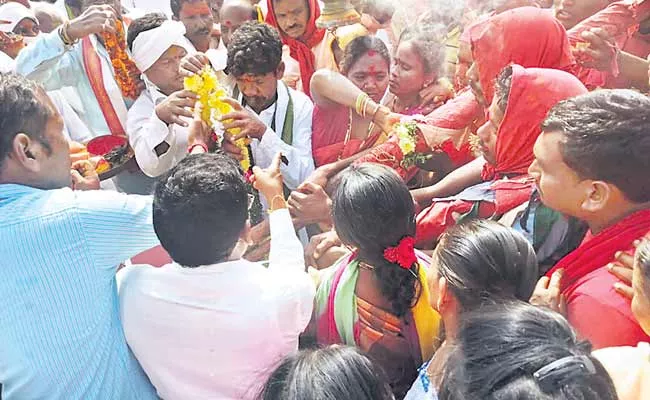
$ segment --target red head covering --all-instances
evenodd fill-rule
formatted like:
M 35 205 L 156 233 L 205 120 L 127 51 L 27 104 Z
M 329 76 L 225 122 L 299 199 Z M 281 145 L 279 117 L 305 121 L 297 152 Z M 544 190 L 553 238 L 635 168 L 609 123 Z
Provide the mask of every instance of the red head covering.
M 492 101 L 493 91 L 493 81 L 505 66 L 512 64 L 518 64 L 524 67 L 553 68 L 557 69 L 570 70 L 575 63 L 565 29 L 555 18 L 551 11 L 532 7 L 523 7 L 504 12 L 474 26 L 470 32 L 473 57 L 478 66 L 480 83 L 482 87 L 484 95 L 488 102 Z
M 586 88 L 575 76 L 561 70 L 533 68 L 524 68 L 518 65 L 512 65 L 512 80 L 506 108 L 503 120 L 497 132 L 496 147 L 496 166 L 486 164 L 483 173 L 483 179 L 488 180 L 504 174 L 525 174 L 534 159 L 533 148 L 535 142 L 541 132 L 541 125 L 549 110 L 561 100 L 567 99 L 587 92 Z
M 290 49 L 290 55 L 299 63 L 301 78 L 303 89 L 306 94 L 310 95 L 310 80 L 316 68 L 315 63 L 315 57 L 311 49 L 323 40 L 325 33 L 325 29 L 320 29 L 316 27 L 315 21 L 320 15 L 320 7 L 317 0 L 307 0 L 310 13 L 304 33 L 298 40 L 292 38 L 282 31 L 277 22 L 273 5 L 273 0 L 267 0 L 267 11 L 266 22 L 277 29 L 284 44 L 288 45 Z

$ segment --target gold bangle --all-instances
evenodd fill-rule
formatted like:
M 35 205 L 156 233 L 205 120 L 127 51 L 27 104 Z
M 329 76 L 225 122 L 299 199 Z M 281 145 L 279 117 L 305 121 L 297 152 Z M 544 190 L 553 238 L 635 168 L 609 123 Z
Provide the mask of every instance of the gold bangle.
M 272 199 L 271 198 L 270 207 L 268 211 L 269 214 L 276 210 L 281 209 L 287 208 L 287 203 L 283 195 L 275 195 Z M 281 206 L 276 208 L 275 205 L 277 199 L 281 199 Z
M 362 106 L 365 100 L 370 98 L 369 97 L 366 93 L 361 92 L 357 97 L 355 105 L 355 110 L 358 115 L 363 116 L 363 113 Z

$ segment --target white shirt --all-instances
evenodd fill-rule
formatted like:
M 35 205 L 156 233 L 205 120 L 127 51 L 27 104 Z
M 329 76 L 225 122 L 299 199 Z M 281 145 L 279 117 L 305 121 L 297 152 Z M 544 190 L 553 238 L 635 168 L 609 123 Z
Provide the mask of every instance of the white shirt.
M 295 234 L 288 210 L 282 209 L 270 213 L 271 247 L 268 267 L 244 260 L 239 260 L 195 268 L 185 268 L 173 263 L 160 268 L 144 266 L 129 266 L 118 273 L 121 318 L 127 342 L 161 397 L 167 400 L 184 399 L 253 399 L 279 361 L 298 349 L 298 336 L 306 327 L 311 317 L 315 292 L 313 281 L 306 272 L 302 247 Z
M 127 123 L 127 133 L 130 144 L 134 151 L 137 162 L 143 172 L 147 175 L 153 177 L 159 176 L 175 166 L 187 155 L 189 129 L 175 124 L 168 125 L 159 119 L 155 111 L 155 106 L 166 99 L 165 95 L 153 88 L 148 88 L 144 90 L 128 112 Z M 169 149 L 159 157 L 154 148 L 164 142 L 170 145 Z
M 296 189 L 314 170 L 314 166 L 311 143 L 313 104 L 305 94 L 291 89 L 287 90 L 287 86 L 278 80 L 277 95 L 277 101 L 259 114 L 260 119 L 266 124 L 267 129 L 261 140 L 253 139 L 251 147 L 255 164 L 263 169 L 269 167 L 275 155 L 280 152 L 288 159 L 288 165 L 281 163 L 281 171 L 283 175 L 285 185 L 292 190 Z M 281 137 L 288 105 L 289 94 L 293 102 L 293 138 L 292 145 L 286 144 Z M 275 131 L 271 129 L 274 113 L 275 115 Z M 240 94 L 238 100 L 242 103 L 242 95 Z M 253 111 L 249 106 L 249 110 Z

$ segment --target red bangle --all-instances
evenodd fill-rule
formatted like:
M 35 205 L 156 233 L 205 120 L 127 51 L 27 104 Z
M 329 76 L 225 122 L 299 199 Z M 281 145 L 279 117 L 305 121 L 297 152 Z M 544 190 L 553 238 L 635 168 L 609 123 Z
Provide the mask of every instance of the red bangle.
M 192 153 L 193 149 L 198 146 L 202 148 L 206 154 L 208 152 L 208 148 L 205 144 L 201 143 L 195 143 L 197 144 L 190 145 L 188 148 L 188 153 Z

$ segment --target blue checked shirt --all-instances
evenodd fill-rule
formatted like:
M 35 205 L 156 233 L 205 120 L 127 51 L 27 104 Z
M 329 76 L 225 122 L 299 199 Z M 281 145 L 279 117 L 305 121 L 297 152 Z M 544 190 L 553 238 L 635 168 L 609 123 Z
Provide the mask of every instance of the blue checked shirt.
M 115 276 L 117 266 L 126 259 L 159 243 L 152 228 L 151 198 L 106 191 L 74 192 L 70 189 L 42 190 L 15 184 L 0 184 L 0 330 L 0 381 L 2 385 L 2 399 L 156 399 L 155 390 L 127 346 L 120 321 Z

